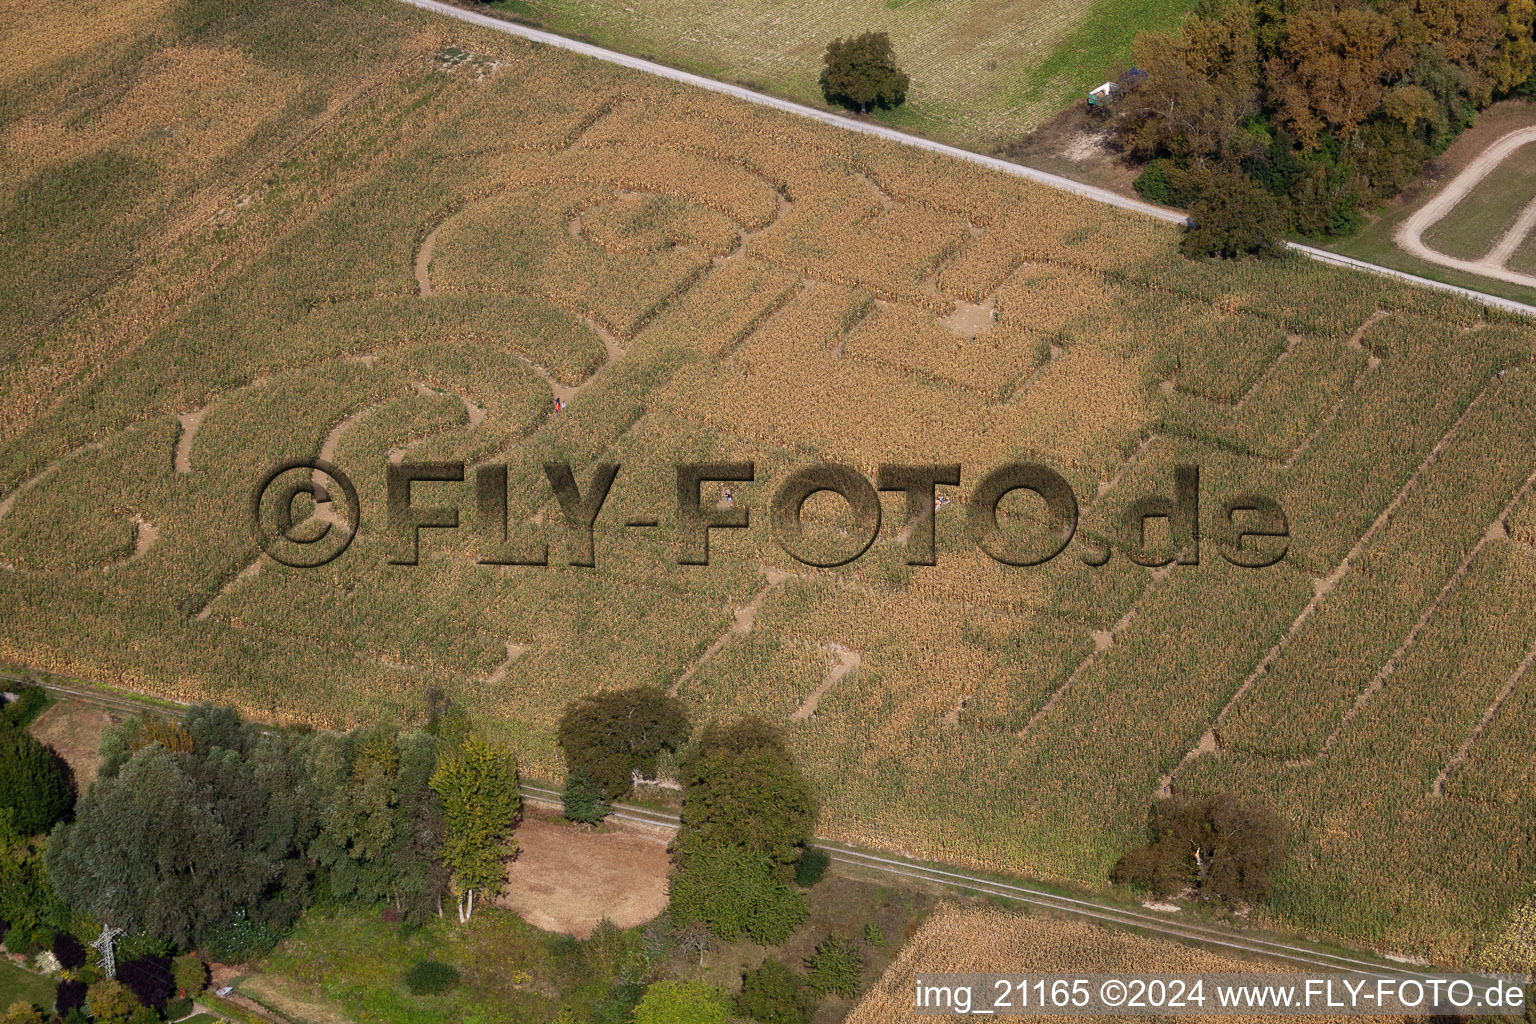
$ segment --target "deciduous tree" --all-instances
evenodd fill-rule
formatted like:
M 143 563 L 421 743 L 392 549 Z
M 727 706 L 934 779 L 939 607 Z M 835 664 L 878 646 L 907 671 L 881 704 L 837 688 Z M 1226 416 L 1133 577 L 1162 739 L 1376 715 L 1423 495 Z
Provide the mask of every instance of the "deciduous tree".
M 683 803 L 680 849 L 693 842 L 710 847 L 735 849 L 764 858 L 778 878 L 786 881 L 792 877 L 793 867 L 813 832 L 817 809 L 815 797 L 790 755 L 782 732 L 762 719 L 749 717 L 729 725 L 710 725 L 684 763 L 686 787 Z
M 865 113 L 872 106 L 887 108 L 903 103 L 909 87 L 909 76 L 898 67 L 888 34 L 883 32 L 867 32 L 856 37 L 840 38 L 829 43 L 824 55 L 824 68 L 820 77 L 821 88 L 828 101 L 849 106 Z
M 516 854 L 517 846 L 511 832 L 520 819 L 521 802 L 516 761 L 509 751 L 491 745 L 479 737 L 471 736 L 459 747 L 442 756 L 430 783 L 442 802 L 444 829 L 440 857 L 451 872 L 454 889 L 459 894 L 459 918 L 462 923 L 472 916 L 475 894 L 494 895 L 504 885 L 506 874 L 505 862 Z
M 1147 845 L 1130 852 L 1118 862 L 1111 876 L 1116 881 L 1131 884 L 1157 895 L 1174 895 L 1190 890 L 1197 899 L 1232 904 L 1259 901 L 1267 892 L 1271 875 L 1283 860 L 1287 831 L 1275 811 L 1265 804 L 1245 802 L 1227 793 L 1211 796 L 1175 797 L 1157 803 L 1150 814 Z
M 686 743 L 692 730 L 684 704 L 655 687 L 639 687 L 598 693 L 579 699 L 569 706 L 559 724 L 558 739 L 569 768 L 585 768 L 598 783 L 606 800 L 616 800 L 631 792 L 633 774 L 653 775 L 662 751 L 678 752 Z
M 663 980 L 651 984 L 635 1009 L 633 1017 L 635 1024 L 725 1024 L 729 1017 L 729 1005 L 723 993 L 706 983 Z

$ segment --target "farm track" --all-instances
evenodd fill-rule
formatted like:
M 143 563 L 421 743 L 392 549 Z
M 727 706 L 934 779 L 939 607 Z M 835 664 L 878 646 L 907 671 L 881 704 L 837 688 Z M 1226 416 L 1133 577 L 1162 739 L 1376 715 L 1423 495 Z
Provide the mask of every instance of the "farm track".
M 1243 951 L 1296 964 L 1370 976 L 1424 977 L 1424 972 L 1234 932 L 1202 924 L 1186 924 L 1161 916 L 1108 903 L 1068 896 L 1010 882 L 951 870 L 944 867 L 885 856 L 835 841 L 818 839 L 812 845 L 827 852 L 835 862 L 849 867 L 998 898 L 1059 913 L 1088 918 L 1110 926 L 1151 932 L 1190 942 Z M 631 823 L 674 831 L 681 825 L 675 815 L 632 805 L 613 804 L 612 817 Z M 524 783 L 522 789 L 525 799 L 559 806 L 562 795 L 556 790 Z
M 400 0 L 410 6 L 546 45 L 564 49 L 592 58 L 812 120 L 841 129 L 875 137 L 976 164 L 1098 202 L 1180 225 L 1187 223 L 1187 215 L 1033 168 L 791 101 L 568 38 L 555 33 L 510 22 L 436 0 Z M 1434 280 L 1294 242 L 1286 242 L 1288 249 L 1316 261 L 1384 276 L 1423 288 L 1451 293 L 1505 311 L 1536 318 L 1536 306 Z
M 1490 174 L 1523 147 L 1536 142 L 1536 126 L 1510 131 L 1492 143 L 1432 198 L 1398 227 L 1393 239 L 1398 246 L 1417 258 L 1453 269 L 1529 287 L 1536 287 L 1536 277 L 1507 269 L 1505 265 L 1536 222 L 1536 201 L 1527 204 L 1511 226 L 1502 233 L 1488 254 L 1478 260 L 1459 259 L 1432 249 L 1422 239 L 1424 232 L 1451 214 L 1464 198 Z
M 1428 973 L 1400 965 L 1362 958 L 1372 954 L 1356 951 L 1337 953 L 1205 924 L 1179 922 L 1166 916 L 1123 907 L 1109 902 L 1064 895 L 1028 885 L 951 870 L 945 866 L 900 859 L 828 839 L 818 839 L 812 845 L 824 850 L 839 864 L 899 878 L 980 894 L 1053 912 L 1090 919 L 1109 926 L 1152 933 L 1195 944 L 1237 950 L 1304 967 L 1368 976 L 1423 978 Z M 52 693 L 129 715 L 151 712 L 175 712 L 191 705 L 187 702 L 122 693 L 74 681 L 64 683 L 0 671 L 0 683 L 13 682 L 39 686 Z M 613 819 L 674 832 L 680 825 L 680 818 L 668 813 L 628 804 L 613 804 Z M 526 782 L 521 787 L 525 799 L 554 806 L 562 804 L 560 791 Z M 1536 653 L 1526 660 L 1536 661 Z

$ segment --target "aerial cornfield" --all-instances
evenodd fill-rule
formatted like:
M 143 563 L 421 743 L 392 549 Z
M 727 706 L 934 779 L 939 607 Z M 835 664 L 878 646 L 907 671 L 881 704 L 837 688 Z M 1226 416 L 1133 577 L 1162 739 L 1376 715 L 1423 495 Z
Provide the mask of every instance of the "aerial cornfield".
M 1268 796 L 1295 827 L 1273 923 L 1460 962 L 1501 930 L 1536 884 L 1532 794 L 1536 549 L 1536 329 L 1455 300 L 1304 262 L 1194 264 L 1176 255 L 1176 230 L 1015 179 L 672 85 L 374 0 L 102 2 L 83 26 L 32 0 L 4 8 L 58 36 L 56 46 L 13 49 L 0 66 L 0 336 L 0 659 L 180 699 L 227 701 L 266 721 L 327 724 L 419 715 L 428 686 L 442 687 L 495 725 L 535 778 L 562 775 L 553 727 L 566 701 L 599 688 L 654 683 L 679 694 L 702 720 L 754 712 L 782 719 L 822 797 L 821 834 L 961 864 L 1099 887 L 1164 788 Z M 780 480 L 820 460 L 874 474 L 882 463 L 961 463 L 962 480 L 935 514 L 937 566 L 906 565 L 901 493 L 883 496 L 884 527 L 862 559 L 832 570 L 793 561 L 771 533 L 767 505 Z M 318 455 L 356 481 L 362 522 L 346 554 L 319 568 L 289 569 L 260 552 L 249 515 L 252 489 L 269 466 Z M 986 472 L 1011 461 L 1044 462 L 1071 483 L 1082 515 L 1077 540 L 1054 562 L 1017 568 L 986 557 L 966 527 L 965 498 Z M 1155 571 L 1130 562 L 1118 522 L 1136 498 L 1172 492 L 1175 465 L 1199 464 L 1207 543 L 1199 563 Z M 751 508 L 752 527 L 712 533 L 708 567 L 677 563 L 676 464 L 752 460 L 756 481 L 705 485 L 705 504 Z M 466 481 L 417 483 L 417 505 L 458 505 L 459 529 L 423 529 L 418 564 L 402 564 L 384 512 L 387 464 L 462 460 Z M 1264 570 L 1227 565 L 1213 539 L 1226 497 L 1256 491 L 1280 502 L 1291 526 L 1285 559 Z M 583 489 L 601 462 L 622 467 L 595 529 L 595 567 L 579 566 L 542 466 L 567 462 Z M 478 520 L 473 468 L 506 465 L 505 538 Z M 547 566 L 482 563 L 493 545 L 547 551 Z M 833 541 L 850 527 L 819 495 L 805 513 Z M 1001 505 L 1010 523 L 1037 512 L 1016 494 Z
M 914 1012 L 914 993 L 918 973 L 1071 974 L 1092 963 L 1096 972 L 1136 974 L 1263 974 L 1285 970 L 1271 962 L 1245 958 L 1168 939 L 1116 931 L 1088 922 L 943 904 L 933 912 L 872 989 L 848 1015 L 849 1024 L 882 1024 L 886 1022 L 920 1022 L 931 1018 Z M 1080 1013 L 1072 1015 L 1037 1015 L 1037 1020 L 1106 1022 L 1130 1019 L 1130 1016 L 1094 1016 Z M 1203 1015 L 1192 1013 L 1179 1016 L 1191 1022 L 1264 1020 L 1263 1015 Z M 1383 1024 L 1404 1024 L 1413 1018 L 1382 1016 Z M 1294 1019 L 1318 1023 L 1329 1018 L 1297 1014 Z M 1001 990 L 987 994 L 1001 998 Z

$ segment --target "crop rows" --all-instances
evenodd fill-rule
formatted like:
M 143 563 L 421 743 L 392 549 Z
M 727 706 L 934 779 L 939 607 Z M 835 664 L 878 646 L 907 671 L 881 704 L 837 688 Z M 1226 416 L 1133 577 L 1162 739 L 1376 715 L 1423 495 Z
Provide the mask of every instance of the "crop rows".
M 1280 922 L 1459 958 L 1498 926 L 1503 894 L 1530 885 L 1531 839 L 1519 823 L 1531 755 L 1528 604 L 1516 600 L 1536 542 L 1529 496 L 1511 511 L 1508 536 L 1480 540 L 1529 474 L 1531 329 L 1451 300 L 1297 261 L 1196 264 L 1179 259 L 1171 229 L 969 165 L 817 126 L 371 0 L 272 0 L 193 31 L 173 14 L 113 14 L 102 57 L 62 39 L 57 61 L 26 51 L 7 62 L 26 160 L 6 167 L 0 202 L 64 185 L 110 188 L 143 218 L 92 249 L 77 214 L 29 225 L 29 246 L 72 254 L 69 294 L 6 293 L 19 352 L 0 377 L 0 572 L 11 612 L 0 621 L 0 657 L 187 699 L 220 698 L 270 720 L 333 724 L 417 711 L 427 685 L 443 685 L 517 745 L 530 773 L 560 776 L 553 726 L 565 701 L 602 686 L 673 685 L 702 720 L 757 711 L 790 720 L 847 650 L 859 659 L 789 731 L 824 805 L 823 833 L 965 863 L 1100 885 L 1163 785 L 1269 794 L 1295 822 L 1298 870 L 1281 880 Z M 906 565 L 902 495 L 884 495 L 881 536 L 853 566 L 818 571 L 790 560 L 767 527 L 767 501 L 789 471 L 825 458 L 871 473 L 884 462 L 962 462 L 963 479 L 937 517 L 938 566 Z M 513 535 L 549 543 L 549 567 L 480 566 L 470 484 L 423 484 L 422 500 L 460 505 L 458 531 L 425 531 L 419 566 L 389 565 L 381 473 L 389 457 L 506 462 Z M 247 519 L 250 488 L 265 465 L 317 454 L 326 443 L 364 501 L 362 530 L 345 556 L 318 570 L 287 570 L 258 554 Z M 1006 567 L 979 551 L 963 503 L 983 473 L 1011 460 L 1042 461 L 1067 477 L 1082 508 L 1078 539 L 1048 566 Z M 1199 462 L 1207 537 L 1200 564 L 1158 574 L 1130 563 L 1119 519 L 1136 497 L 1169 492 L 1175 463 Z M 753 528 L 712 533 L 710 567 L 676 564 L 675 463 L 751 459 L 758 478 L 733 489 Z M 1275 495 L 1291 518 L 1290 554 L 1266 571 L 1227 567 L 1210 532 L 1224 497 L 1247 489 Z M 623 466 L 596 530 L 597 568 L 573 569 L 543 462 L 569 462 L 583 487 L 598 462 Z M 218 99 L 253 82 L 288 101 L 214 124 L 165 83 L 176 67 Z M 174 143 L 147 137 L 125 98 L 146 98 L 179 128 Z M 847 515 L 825 494 L 808 506 L 815 529 L 834 540 Z M 1453 845 L 1458 834 L 1512 854 L 1483 869 Z M 1388 896 L 1412 885 L 1437 916 L 1393 914 Z M 486 57 L 481 76 L 433 58 L 450 43 Z M 1038 510 L 1017 494 L 1002 506 L 1009 528 L 1038 522 Z M 1398 882 L 1377 854 L 1384 833 L 1408 850 Z M 74 132 L 58 157 L 36 144 L 51 130 Z M 170 170 L 143 178 L 117 152 Z M 1210 729 L 1221 744 L 1178 768 Z M 135 556 L 139 520 L 160 536 Z M 1112 560 L 1095 569 L 1081 557 L 1103 544 Z M 748 629 L 735 616 L 760 597 Z

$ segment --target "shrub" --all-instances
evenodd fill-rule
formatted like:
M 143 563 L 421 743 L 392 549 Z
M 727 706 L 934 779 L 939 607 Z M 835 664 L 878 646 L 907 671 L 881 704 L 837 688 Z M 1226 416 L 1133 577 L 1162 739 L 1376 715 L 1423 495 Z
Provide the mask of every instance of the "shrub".
M 910 78 L 898 67 L 888 34 L 883 32 L 868 32 L 856 37 L 835 39 L 826 49 L 820 83 L 824 95 L 829 102 L 845 105 L 865 112 L 873 105 L 886 108 L 898 106 L 905 100 Z
M 458 983 L 460 974 L 453 966 L 436 961 L 424 960 L 416 963 L 405 973 L 404 980 L 409 991 L 414 995 L 420 996 L 445 994 Z
M 10 929 L 10 922 L 3 917 L 0 917 L 0 944 L 4 943 L 6 935 Z
M 563 806 L 565 817 L 572 821 L 594 825 L 602 821 L 610 811 L 604 801 L 601 787 L 585 767 L 577 766 L 568 775 L 563 794 Z
M 207 966 L 196 954 L 186 954 L 175 958 L 172 969 L 174 979 L 178 993 L 187 997 L 194 997 L 206 989 L 209 975 Z
M 1281 209 L 1274 196 L 1246 175 L 1236 172 L 1222 172 L 1213 176 L 1210 184 L 1190 207 L 1192 223 L 1180 241 L 1181 252 L 1192 258 L 1215 256 L 1274 255 L 1282 251 L 1281 240 L 1285 224 Z
M 95 1024 L 127 1024 L 132 1015 L 143 1006 L 126 986 L 114 980 L 102 980 L 89 987 L 85 1004 Z
M 139 1002 L 158 1011 L 162 1009 L 176 991 L 176 982 L 171 970 L 171 963 L 167 957 L 147 956 L 120 962 L 117 967 L 117 980 L 134 994 Z
M 22 729 L 27 728 L 52 703 L 46 691 L 39 687 L 27 685 L 15 689 L 16 699 L 5 704 L 2 717 L 5 722 Z
M 76 937 L 69 933 L 63 931 L 55 933 L 51 945 L 51 950 L 62 968 L 73 970 L 84 966 L 87 958 L 85 948 Z
M 776 879 L 766 858 L 742 850 L 697 846 L 680 851 L 679 864 L 670 881 L 671 909 L 674 922 L 681 927 L 700 920 L 712 933 L 729 942 L 744 934 L 762 945 L 776 945 L 784 941 L 808 916 L 804 899 L 793 887 Z
M 1199 190 L 1189 184 L 1187 174 L 1167 159 L 1158 159 L 1150 162 L 1133 183 L 1133 187 L 1146 201 L 1173 207 L 1186 208 L 1198 198 Z
M 701 982 L 682 982 L 666 980 L 651 984 L 635 1008 L 633 1017 L 635 1024 L 725 1024 L 729 1017 L 729 1006 L 724 995 L 711 986 Z
M 800 974 L 778 960 L 769 958 L 758 969 L 745 973 L 741 991 L 735 1002 L 737 1012 L 761 1024 L 810 1024 L 816 1001 Z
M 873 947 L 878 948 L 884 945 L 885 941 L 883 930 L 877 922 L 872 921 L 867 923 L 864 929 L 864 934 L 866 942 Z
M 270 951 L 276 944 L 279 934 L 275 931 L 252 922 L 244 909 L 239 908 L 232 919 L 215 931 L 209 938 L 206 949 L 211 958 L 218 962 L 241 963 L 256 959 Z
M 85 1007 L 88 987 L 85 982 L 75 979 L 66 979 L 59 982 L 56 989 L 55 1010 L 61 1016 L 67 1016 L 73 1010 Z
M 1227 793 L 1211 796 L 1175 797 L 1159 802 L 1150 810 L 1147 845 L 1127 853 L 1113 868 L 1112 879 L 1160 896 L 1176 895 L 1190 889 L 1196 899 L 1239 904 L 1259 900 L 1266 894 L 1271 874 L 1283 859 L 1286 836 L 1285 826 L 1268 805 L 1246 803 Z
M 53 750 L 40 742 L 23 729 L 7 725 L 0 727 L 0 810 L 8 808 L 14 810 L 13 827 L 24 837 L 47 832 L 58 822 L 69 816 L 74 804 L 74 792 L 69 769 Z
M 167 1021 L 176 1021 L 188 1016 L 193 1012 L 193 999 L 183 997 L 171 1000 L 166 1005 L 164 1012 Z
M 41 1013 L 31 1004 L 23 1000 L 18 1000 L 11 1003 L 3 1017 L 0 1017 L 0 1024 L 44 1024 L 44 1019 Z
M 855 997 L 859 989 L 860 978 L 864 964 L 863 958 L 849 938 L 834 932 L 823 940 L 806 961 L 809 972 L 809 984 L 812 990 L 819 995 L 835 994 L 847 998 Z
M 809 888 L 819 883 L 824 876 L 831 862 L 830 854 L 820 848 L 806 847 L 796 865 L 795 878 L 796 884 L 804 888 Z
M 654 775 L 658 757 L 663 750 L 675 752 L 685 744 L 692 730 L 684 704 L 654 686 L 596 693 L 572 703 L 565 712 L 558 727 L 558 740 L 570 768 L 585 767 L 608 800 L 619 799 L 631 791 L 633 774 Z

